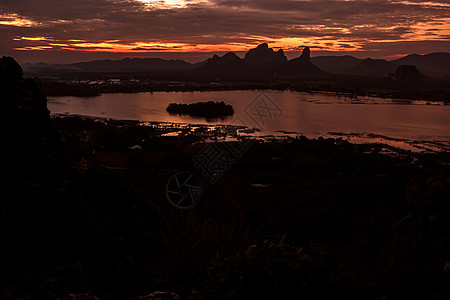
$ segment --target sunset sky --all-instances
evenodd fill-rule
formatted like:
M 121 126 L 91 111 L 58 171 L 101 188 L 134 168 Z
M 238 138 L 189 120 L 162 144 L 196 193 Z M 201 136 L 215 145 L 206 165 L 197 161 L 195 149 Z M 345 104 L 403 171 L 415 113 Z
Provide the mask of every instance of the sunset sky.
M 142 0 L 0 0 L 0 55 L 12 55 L 22 62 L 73 62 L 107 58 L 140 57 L 180 58 L 190 61 L 199 61 L 215 53 L 234 51 L 241 55 L 261 42 L 267 42 L 273 48 L 283 48 L 290 57 L 296 56 L 305 45 L 311 48 L 313 56 L 322 55 L 350 54 L 358 57 L 393 58 L 412 53 L 450 52 L 450 1 L 343 0 L 339 1 L 325 0 L 298 1 L 292 0 L 209 0 L 201 1 L 165 0 L 158 1 Z

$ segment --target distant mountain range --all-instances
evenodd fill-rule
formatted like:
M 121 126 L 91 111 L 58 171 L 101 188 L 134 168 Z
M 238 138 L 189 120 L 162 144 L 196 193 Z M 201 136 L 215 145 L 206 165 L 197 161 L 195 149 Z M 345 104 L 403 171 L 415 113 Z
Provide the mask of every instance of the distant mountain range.
M 448 80 L 450 80 L 450 53 L 432 53 L 426 55 L 412 54 L 395 60 L 389 61 L 381 59 L 374 59 L 368 58 L 364 59 L 360 59 L 350 56 L 321 56 L 312 58 L 312 62 L 322 69 L 330 73 L 356 75 L 379 77 L 385 77 L 394 72 L 400 65 L 411 65 L 416 67 L 421 72 L 430 76 Z
M 182 60 L 166 60 L 158 58 L 126 58 L 121 60 L 99 60 L 88 62 L 77 63 L 69 65 L 71 67 L 75 69 L 86 71 L 111 72 L 134 72 L 161 71 L 186 70 L 191 68 L 193 65 Z
M 418 70 L 416 66 L 412 65 L 400 65 L 390 77 L 389 79 L 395 84 L 400 84 L 406 86 L 420 87 L 427 88 L 436 88 L 445 87 L 450 88 L 450 84 L 446 81 L 441 79 L 433 78 L 425 75 Z
M 234 53 L 230 52 L 222 56 L 215 55 L 207 60 L 194 64 L 189 63 L 182 60 L 168 60 L 156 58 L 127 58 L 120 60 L 100 60 L 63 65 L 33 64 L 24 64 L 25 72 L 36 73 L 51 73 L 56 71 L 77 72 L 130 73 L 169 74 L 182 74 L 186 77 L 193 78 L 218 79 L 284 78 L 309 78 L 334 77 L 338 75 L 352 75 L 383 78 L 392 76 L 401 65 L 408 65 L 415 66 L 419 72 L 425 76 L 438 78 L 450 81 L 450 53 L 433 53 L 425 55 L 412 54 L 395 60 L 389 61 L 381 59 L 359 59 L 352 56 L 327 56 L 311 57 L 311 52 L 309 48 L 305 47 L 301 56 L 288 60 L 282 49 L 275 51 L 265 43 L 248 51 L 242 59 Z

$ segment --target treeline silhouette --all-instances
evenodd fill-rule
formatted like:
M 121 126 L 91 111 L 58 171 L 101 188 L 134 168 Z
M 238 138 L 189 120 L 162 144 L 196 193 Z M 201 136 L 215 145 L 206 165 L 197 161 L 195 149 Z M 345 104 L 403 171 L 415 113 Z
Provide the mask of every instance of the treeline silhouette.
M 200 102 L 189 104 L 184 104 L 170 103 L 166 109 L 166 111 L 170 113 L 183 115 L 184 114 L 192 116 L 199 116 L 209 118 L 214 118 L 221 117 L 230 116 L 234 114 L 234 110 L 232 106 L 227 104 L 222 101 L 220 102 L 209 101 L 207 102 Z

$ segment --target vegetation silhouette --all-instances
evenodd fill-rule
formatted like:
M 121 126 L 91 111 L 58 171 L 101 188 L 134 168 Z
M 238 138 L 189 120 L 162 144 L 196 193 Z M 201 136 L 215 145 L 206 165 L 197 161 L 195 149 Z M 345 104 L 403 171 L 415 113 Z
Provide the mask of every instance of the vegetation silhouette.
M 234 114 L 234 110 L 232 106 L 227 104 L 222 101 L 218 102 L 210 101 L 205 102 L 200 102 L 189 104 L 184 104 L 170 103 L 166 109 L 167 112 L 174 114 L 197 116 L 208 118 L 208 119 L 221 117 L 230 116 Z

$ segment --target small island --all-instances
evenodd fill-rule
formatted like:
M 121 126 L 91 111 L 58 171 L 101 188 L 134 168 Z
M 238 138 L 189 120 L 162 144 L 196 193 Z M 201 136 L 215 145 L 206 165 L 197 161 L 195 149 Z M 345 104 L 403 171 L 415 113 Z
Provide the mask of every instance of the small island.
M 189 104 L 184 104 L 170 103 L 166 109 L 170 113 L 184 115 L 196 116 L 208 118 L 214 118 L 230 116 L 234 114 L 234 110 L 232 106 L 221 101 L 222 102 L 207 101 L 209 102 L 200 102 Z

